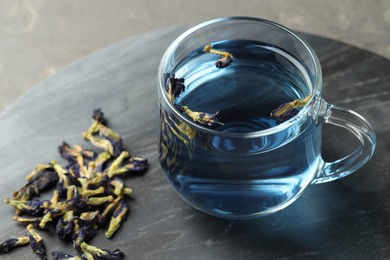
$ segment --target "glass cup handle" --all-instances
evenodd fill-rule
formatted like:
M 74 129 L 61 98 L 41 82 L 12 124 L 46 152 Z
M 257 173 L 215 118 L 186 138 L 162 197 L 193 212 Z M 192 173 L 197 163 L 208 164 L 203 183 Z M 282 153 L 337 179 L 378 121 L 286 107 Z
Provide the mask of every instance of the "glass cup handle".
M 322 167 L 317 177 L 313 180 L 313 184 L 323 183 L 335 180 L 346 176 L 352 173 L 364 165 L 372 156 L 375 149 L 376 141 L 376 136 L 370 124 L 359 114 L 351 110 L 327 103 L 327 102 L 323 100 L 323 110 L 324 112 L 322 118 L 325 123 L 341 127 L 351 132 L 360 142 L 360 147 L 348 155 L 342 158 L 332 162 L 323 162 Z

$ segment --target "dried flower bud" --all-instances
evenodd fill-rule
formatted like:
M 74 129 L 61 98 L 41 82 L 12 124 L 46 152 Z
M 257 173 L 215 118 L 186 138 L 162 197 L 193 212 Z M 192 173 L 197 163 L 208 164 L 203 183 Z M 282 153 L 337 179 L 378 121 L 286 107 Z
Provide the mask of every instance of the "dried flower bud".
M 89 197 L 103 194 L 105 191 L 105 187 L 100 187 L 98 188 L 93 190 L 91 189 L 82 189 L 80 190 L 80 194 L 83 198 L 87 198 Z
M 90 205 L 96 205 L 94 206 L 101 205 L 107 202 L 111 202 L 114 201 L 114 197 L 110 195 L 109 196 L 101 197 L 91 197 L 87 199 L 87 203 Z
M 96 211 L 88 212 L 84 212 L 80 215 L 79 220 L 80 226 L 85 227 L 92 227 L 99 223 L 100 212 L 98 210 Z
M 135 157 L 131 157 L 126 163 L 123 167 L 119 168 L 114 170 L 108 174 L 109 178 L 113 178 L 115 176 L 130 172 L 142 172 L 146 170 L 148 166 L 148 164 L 147 160 L 141 157 L 137 156 Z
M 225 68 L 232 64 L 232 60 L 233 61 L 231 56 L 227 55 L 225 56 L 224 56 L 215 63 L 215 66 L 220 69 Z
M 40 222 L 39 225 L 39 226 L 41 229 L 45 229 L 47 226 L 46 227 L 47 223 L 48 223 L 52 221 L 53 221 L 52 214 L 49 210 L 43 217 Z
M 87 243 L 83 242 L 80 246 L 87 259 L 106 260 L 119 260 L 123 258 L 124 254 L 121 250 L 117 249 L 116 249 L 112 251 L 104 249 L 100 249 L 94 246 L 88 245 Z
M 126 203 L 122 200 L 121 200 L 115 210 L 110 222 L 109 227 L 105 234 L 107 238 L 111 238 L 115 232 L 119 229 L 121 222 L 124 220 L 127 213 L 129 209 Z
M 218 116 L 219 112 L 213 113 L 214 114 L 202 112 L 195 112 L 190 109 L 186 106 L 184 106 L 176 105 L 176 108 L 181 112 L 186 114 L 195 122 L 197 122 L 204 125 L 212 126 L 216 124 L 223 124 L 218 121 L 219 120 Z
M 184 80 L 184 78 L 175 78 L 175 74 L 171 73 L 167 73 L 164 75 L 166 79 L 165 84 L 166 84 L 165 87 L 167 91 L 169 100 L 173 103 L 174 99 L 180 95 L 185 89 Z
M 304 99 L 297 99 L 293 101 L 283 104 L 276 109 L 272 111 L 270 115 L 271 117 L 280 121 L 284 121 L 289 119 L 296 115 L 299 111 L 298 108 L 304 107 L 310 100 L 312 96 L 312 94 L 307 95 Z
M 73 235 L 74 226 L 74 212 L 72 211 L 68 211 L 60 218 L 59 219 L 56 226 L 56 232 L 58 237 L 63 240 L 71 240 Z
M 73 244 L 74 248 L 78 251 L 82 251 L 81 249 L 81 245 L 83 242 L 87 242 L 91 240 L 92 238 L 96 236 L 96 232 L 93 228 L 89 227 L 81 227 L 80 230 L 73 235 Z
M 125 186 L 123 179 L 119 178 L 115 178 L 111 180 L 110 183 L 114 188 L 114 189 L 113 193 L 117 196 L 119 196 L 123 195 L 125 187 L 124 184 Z
M 38 216 L 42 214 L 45 208 L 45 204 L 49 203 L 48 202 L 48 201 L 36 199 L 31 200 L 27 201 L 12 200 L 8 198 L 7 197 L 4 201 L 5 203 L 13 206 L 22 213 L 27 214 L 33 216 Z
M 46 248 L 42 238 L 35 230 L 32 224 L 29 224 L 27 227 L 27 231 L 29 232 L 29 236 L 30 242 L 31 247 L 36 254 L 43 260 L 47 260 Z
M 32 224 L 36 225 L 40 223 L 38 222 L 41 222 L 42 218 L 40 217 L 25 217 L 17 216 L 13 216 L 13 218 L 12 219 L 17 222 L 24 224 Z
M 223 51 L 216 50 L 212 48 L 210 44 L 207 44 L 204 48 L 203 50 L 208 53 L 211 53 L 216 54 L 222 56 L 215 64 L 216 67 L 220 69 L 225 68 L 232 64 L 233 60 L 233 56 L 231 53 Z
M 108 169 L 108 176 L 111 176 L 113 171 L 117 169 L 123 161 L 125 159 L 128 157 L 129 157 L 129 153 L 126 151 L 124 151 L 113 161 Z
M 104 114 L 101 109 L 102 108 L 99 108 L 95 110 L 94 109 L 92 119 L 98 122 L 103 124 L 105 123 Z
M 34 197 L 38 195 L 39 195 L 40 192 L 45 190 L 51 187 L 57 183 L 58 179 L 58 177 L 53 170 L 48 167 L 49 168 L 47 168 L 32 175 L 31 174 L 30 180 L 25 186 L 18 190 L 19 191 L 14 192 L 13 197 L 18 200 L 29 200 Z
M 53 168 L 51 164 L 38 164 L 26 177 L 27 181 L 31 181 L 34 176 L 43 171 L 47 169 L 51 169 Z
M 99 218 L 99 224 L 103 225 L 104 224 L 106 223 L 107 219 L 107 218 L 115 209 L 118 205 L 122 198 L 121 196 L 118 196 L 114 201 L 107 205 L 103 212 L 101 214 Z
M 27 245 L 31 242 L 30 241 L 29 237 L 25 236 L 21 236 L 23 237 L 7 239 L 6 241 L 0 244 L 0 254 L 8 253 L 17 247 L 25 245 Z
M 73 147 L 71 147 L 68 143 L 64 142 L 63 142 L 61 146 L 58 147 L 58 151 L 63 158 L 68 160 L 69 161 L 77 161 L 77 158 L 81 156 L 82 157 L 84 157 L 88 159 L 92 159 L 97 155 L 91 150 L 85 149 L 80 146 L 77 145 Z

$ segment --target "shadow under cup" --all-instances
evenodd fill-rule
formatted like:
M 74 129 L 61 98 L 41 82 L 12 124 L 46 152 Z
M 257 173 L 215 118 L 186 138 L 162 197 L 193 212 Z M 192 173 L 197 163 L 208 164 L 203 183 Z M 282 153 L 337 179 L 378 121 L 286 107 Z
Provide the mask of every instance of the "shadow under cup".
M 256 18 L 239 17 L 212 20 L 191 28 L 174 41 L 163 56 L 158 73 L 158 85 L 160 116 L 160 162 L 163 170 L 170 183 L 182 198 L 195 208 L 212 215 L 230 219 L 249 219 L 269 214 L 285 208 L 297 199 L 309 184 L 330 181 L 347 175 L 359 168 L 371 157 L 375 146 L 375 135 L 367 121 L 355 112 L 328 104 L 321 98 L 322 78 L 320 65 L 317 57 L 307 43 L 288 29 L 272 22 Z M 190 70 L 191 66 L 183 65 L 183 61 L 196 50 L 208 44 L 227 40 L 240 40 L 262 42 L 288 53 L 294 60 L 305 83 L 300 91 L 306 95 L 311 94 L 311 100 L 300 110 L 297 115 L 286 121 L 269 128 L 244 132 L 223 131 L 196 123 L 190 118 L 178 111 L 169 99 L 166 90 L 166 73 L 176 73 L 175 77 L 181 77 L 181 72 Z M 323 161 L 321 155 L 321 129 L 324 122 L 343 127 L 353 133 L 361 143 L 359 149 L 337 161 L 329 163 Z

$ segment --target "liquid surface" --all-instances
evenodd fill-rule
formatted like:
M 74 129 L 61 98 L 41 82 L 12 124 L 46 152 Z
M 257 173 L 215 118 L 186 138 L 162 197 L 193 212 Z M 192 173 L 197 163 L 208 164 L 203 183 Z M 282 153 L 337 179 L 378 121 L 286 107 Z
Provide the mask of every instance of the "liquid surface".
M 270 136 L 253 138 L 232 138 L 199 132 L 191 132 L 181 120 L 163 109 L 161 109 L 160 161 L 163 169 L 170 182 L 181 197 L 197 209 L 216 216 L 232 219 L 248 219 L 271 213 L 288 205 L 294 201 L 311 181 L 316 174 L 320 159 L 320 142 L 321 130 L 309 118 L 304 127 L 294 126 Z M 242 133 L 263 130 L 274 126 L 278 123 L 270 117 L 270 112 L 282 104 L 308 95 L 311 87 L 306 85 L 305 73 L 293 58 L 281 50 L 255 42 L 235 41 L 228 41 L 213 44 L 214 48 L 231 52 L 234 56 L 233 64 L 223 69 L 217 69 L 213 64 L 221 57 L 209 53 L 205 53 L 200 49 L 192 53 L 178 64 L 174 72 L 177 77 L 185 77 L 186 91 L 175 101 L 179 104 L 189 106 L 192 110 L 212 113 L 220 111 L 222 125 L 213 126 L 216 130 Z
M 233 63 L 225 69 L 218 69 L 214 64 L 221 56 L 204 52 L 201 48 L 193 52 L 180 62 L 174 72 L 177 78 L 185 78 L 186 90 L 177 98 L 176 103 L 180 105 L 185 105 L 194 111 L 213 113 L 219 111 L 220 120 L 225 126 L 217 127 L 219 131 L 238 132 L 250 132 L 263 130 L 274 126 L 278 123 L 270 117 L 270 112 L 284 103 L 303 98 L 309 93 L 304 73 L 299 67 L 299 63 L 287 53 L 279 49 L 256 42 L 248 41 L 225 41 L 213 44 L 213 48 L 220 50 L 225 50 L 233 54 Z

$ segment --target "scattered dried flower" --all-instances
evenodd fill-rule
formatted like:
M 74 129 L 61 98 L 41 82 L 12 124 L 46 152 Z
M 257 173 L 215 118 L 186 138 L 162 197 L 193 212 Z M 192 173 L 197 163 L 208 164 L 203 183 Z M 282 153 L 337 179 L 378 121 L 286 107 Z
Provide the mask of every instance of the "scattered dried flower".
M 61 239 L 71 241 L 78 252 L 90 259 L 122 259 L 123 253 L 119 250 L 112 251 L 100 249 L 86 244 L 85 249 L 80 248 L 82 244 L 88 241 L 96 235 L 96 230 L 104 224 L 110 216 L 111 220 L 107 233 L 110 238 L 120 225 L 128 211 L 128 206 L 124 203 L 125 195 L 132 194 L 132 188 L 126 187 L 123 179 L 115 176 L 133 172 L 141 172 L 147 169 L 148 165 L 147 160 L 139 156 L 131 157 L 128 152 L 124 151 L 121 137 L 106 126 L 102 111 L 99 109 L 94 111 L 92 126 L 82 135 L 93 144 L 105 151 L 98 153 L 77 145 L 71 146 L 64 141 L 58 149 L 59 153 L 68 161 L 69 165 L 64 168 L 54 160 L 50 163 L 38 165 L 27 177 L 28 183 L 22 188 L 15 192 L 13 199 L 6 198 L 5 202 L 15 208 L 17 215 L 12 218 L 19 223 L 28 225 L 29 236 L 24 238 L 7 240 L 0 247 L 0 253 L 9 251 L 15 247 L 29 242 L 35 253 L 43 259 L 47 259 L 45 246 L 41 237 L 33 227 L 50 230 L 49 225 L 55 225 L 57 236 Z M 84 258 L 61 251 L 51 253 L 55 259 L 65 259 L 76 260 Z M 50 201 L 36 198 L 44 190 L 57 185 Z M 18 216 L 23 213 L 27 216 Z

